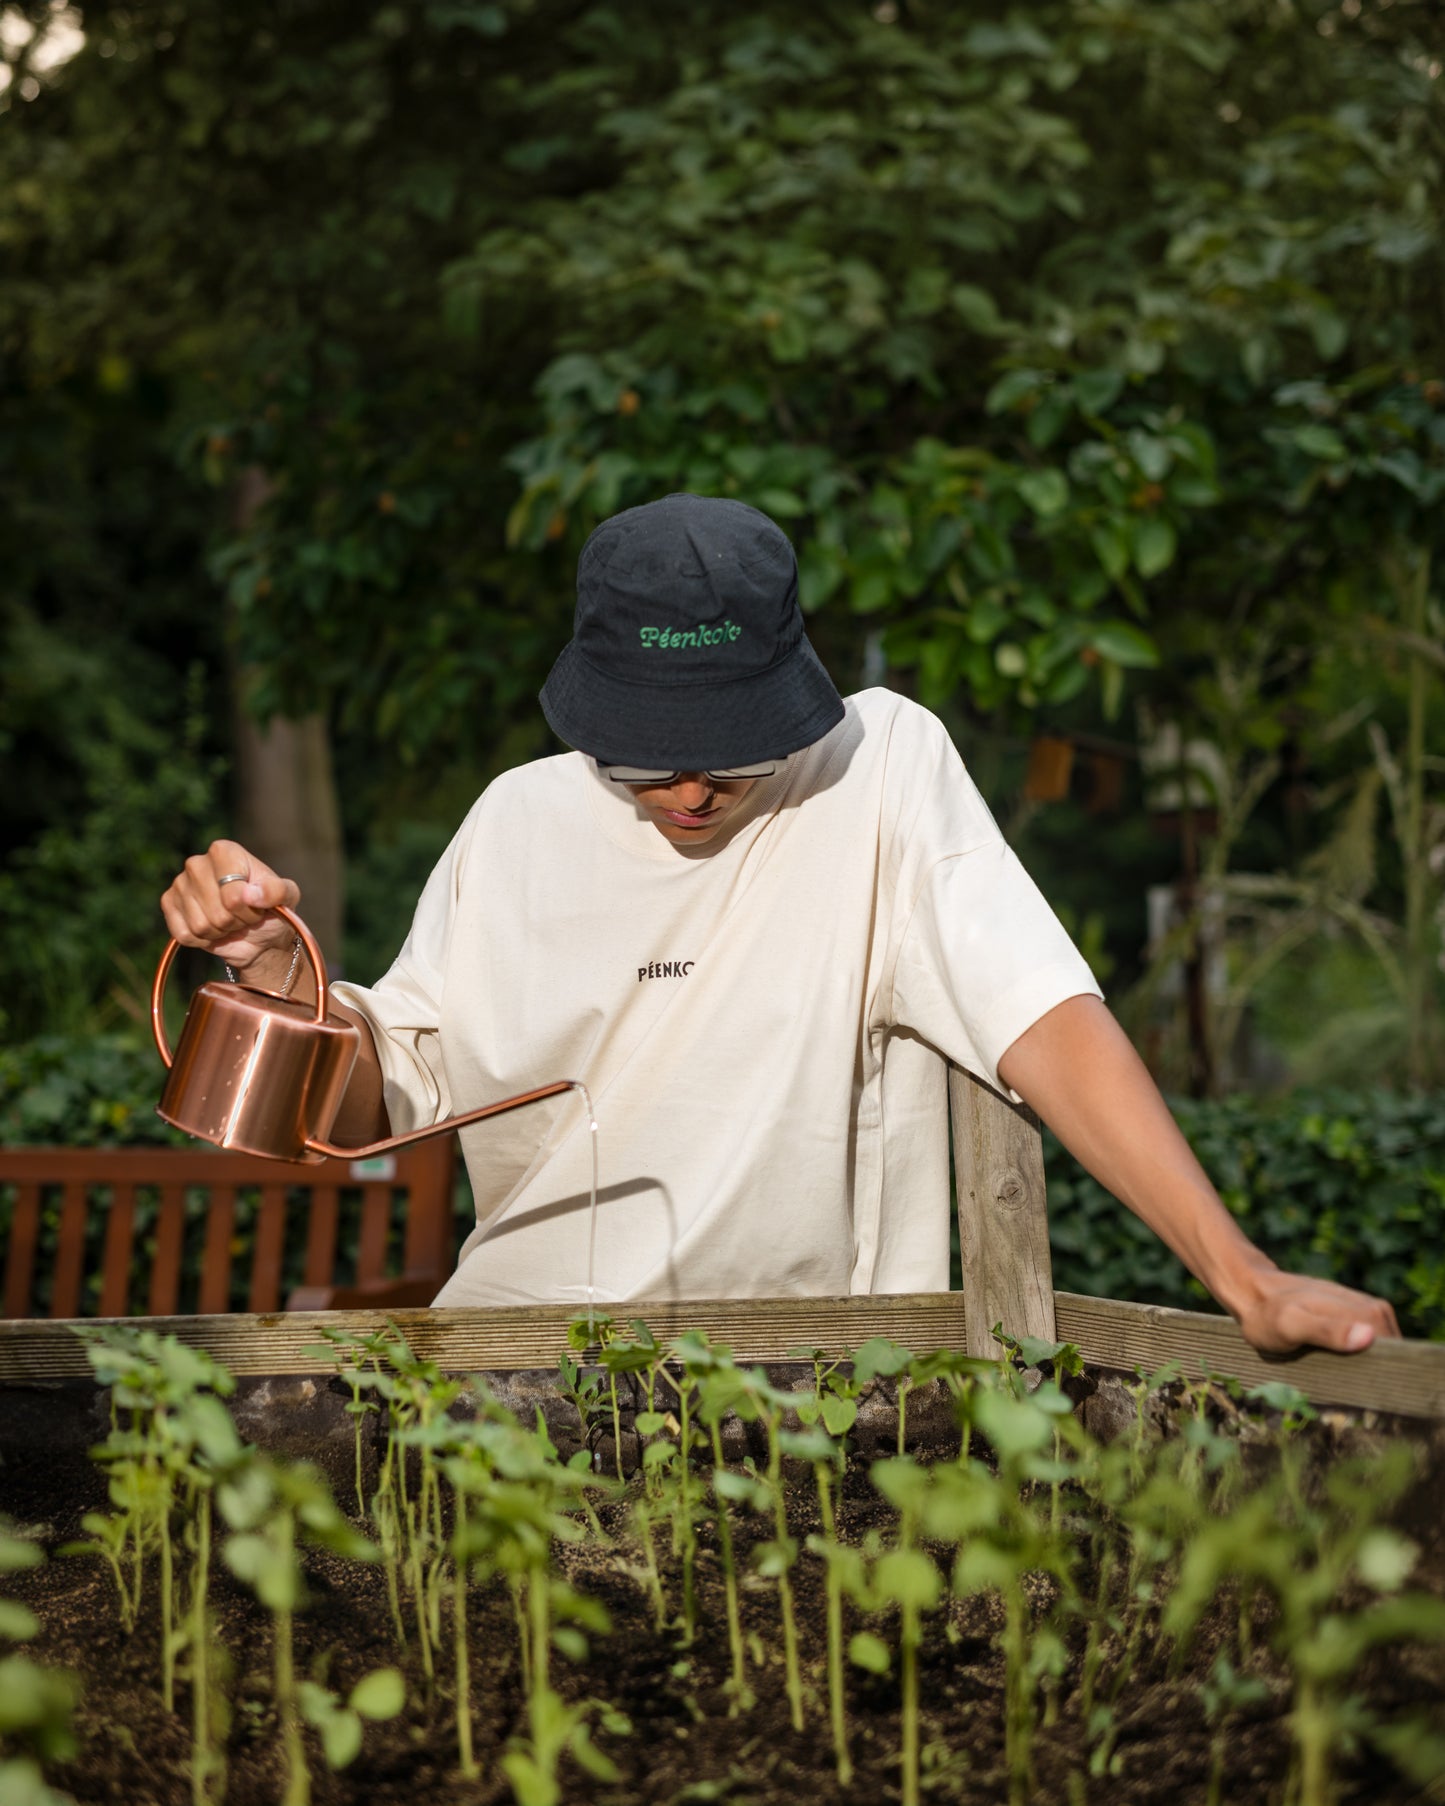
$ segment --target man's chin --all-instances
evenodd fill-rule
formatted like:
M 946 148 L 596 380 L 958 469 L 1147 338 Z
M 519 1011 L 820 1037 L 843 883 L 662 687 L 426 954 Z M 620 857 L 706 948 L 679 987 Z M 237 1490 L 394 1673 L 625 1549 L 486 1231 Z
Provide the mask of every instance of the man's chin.
M 724 824 L 725 817 L 691 827 L 665 819 L 653 818 L 653 825 L 671 844 L 682 846 L 698 846 L 708 844 L 718 835 Z

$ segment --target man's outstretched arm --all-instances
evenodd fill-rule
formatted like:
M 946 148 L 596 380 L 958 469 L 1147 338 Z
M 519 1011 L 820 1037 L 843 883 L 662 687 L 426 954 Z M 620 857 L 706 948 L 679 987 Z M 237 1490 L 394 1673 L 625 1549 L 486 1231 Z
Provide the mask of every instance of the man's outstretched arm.
M 1282 1352 L 1306 1343 L 1344 1352 L 1361 1351 L 1378 1336 L 1400 1335 L 1391 1304 L 1327 1280 L 1285 1273 L 1247 1239 L 1223 1204 L 1183 1136 L 1147 1070 L 1118 1023 L 1098 998 L 1080 995 L 1054 1008 L 1022 1034 L 999 1059 L 999 1076 L 1033 1108 L 1084 1167 L 1155 1231 L 1238 1322 L 1247 1339 L 1261 1351 Z

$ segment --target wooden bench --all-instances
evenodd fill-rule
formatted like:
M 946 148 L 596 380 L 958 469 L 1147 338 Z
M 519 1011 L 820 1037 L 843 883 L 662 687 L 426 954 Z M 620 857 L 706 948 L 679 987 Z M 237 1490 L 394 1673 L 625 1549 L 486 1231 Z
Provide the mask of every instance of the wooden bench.
M 207 1148 L 0 1148 L 0 1196 L 13 1187 L 4 1257 L 3 1318 L 160 1316 L 279 1310 L 288 1262 L 299 1279 L 284 1300 L 286 1310 L 393 1308 L 428 1304 L 454 1266 L 456 1240 L 453 1219 L 456 1140 L 448 1135 L 369 1161 L 282 1162 Z M 338 1283 L 338 1231 L 359 1211 L 359 1242 L 354 1274 Z M 185 1284 L 187 1241 L 200 1244 L 198 1285 Z M 236 1272 L 236 1257 L 250 1240 L 249 1275 Z

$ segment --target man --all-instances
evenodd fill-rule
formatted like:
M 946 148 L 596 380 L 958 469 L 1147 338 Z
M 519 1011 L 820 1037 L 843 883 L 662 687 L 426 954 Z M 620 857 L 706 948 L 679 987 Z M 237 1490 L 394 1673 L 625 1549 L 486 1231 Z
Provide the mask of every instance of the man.
M 1165 1239 L 1263 1350 L 1311 1342 L 1346 1351 L 1398 1332 L 1390 1306 L 1328 1282 L 1284 1274 L 1247 1241 L 1218 1199 L 1060 924 L 1006 846 L 940 723 L 917 705 L 881 689 L 842 702 L 803 634 L 792 545 L 770 519 L 737 502 L 679 495 L 616 515 L 593 533 L 579 560 L 575 634 L 541 693 L 548 722 L 575 752 L 508 772 L 479 799 L 425 888 L 406 946 L 376 987 L 337 986 L 338 1007 L 362 1029 L 362 1052 L 334 1134 L 360 1143 L 564 1077 L 584 1080 L 596 1104 L 602 1172 L 593 1266 L 588 1208 L 592 1140 L 575 1096 L 463 1132 L 478 1219 L 439 1305 L 611 1300 L 944 1289 L 947 1283 L 947 1061 L 1024 1097 L 1088 1168 Z M 282 990 L 297 976 L 292 934 L 268 909 L 298 902 L 297 887 L 230 841 L 191 859 L 161 902 L 172 935 L 220 955 L 248 982 Z

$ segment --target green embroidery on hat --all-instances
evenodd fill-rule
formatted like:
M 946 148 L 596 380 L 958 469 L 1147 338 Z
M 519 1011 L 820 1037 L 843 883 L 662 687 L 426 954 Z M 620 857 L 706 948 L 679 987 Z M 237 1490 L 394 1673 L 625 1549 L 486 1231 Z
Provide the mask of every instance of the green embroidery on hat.
M 694 629 L 684 630 L 646 626 L 638 629 L 643 648 L 672 650 L 708 648 L 739 639 L 743 632 L 742 628 L 728 620 L 715 627 L 708 627 L 700 624 Z

